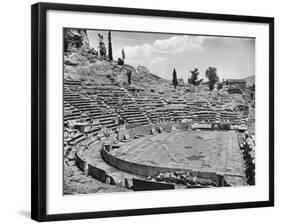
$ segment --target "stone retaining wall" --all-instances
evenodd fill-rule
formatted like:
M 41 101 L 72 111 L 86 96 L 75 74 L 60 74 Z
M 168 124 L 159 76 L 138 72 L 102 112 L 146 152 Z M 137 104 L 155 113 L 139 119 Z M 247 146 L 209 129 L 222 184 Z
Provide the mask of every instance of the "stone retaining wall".
M 190 124 L 186 123 L 170 123 L 166 122 L 168 123 L 162 123 L 146 125 L 134 128 L 118 131 L 118 139 L 119 141 L 124 139 L 125 135 L 129 135 L 132 139 L 135 136 L 142 135 L 146 135 L 151 134 L 151 130 L 153 127 L 158 134 L 159 132 L 159 128 L 161 127 L 163 131 L 167 132 L 172 131 L 172 129 L 173 127 L 177 129 L 178 130 L 188 130 L 188 129 L 190 126 Z
M 94 166 L 94 165 L 88 163 L 84 160 L 83 160 L 79 154 L 80 153 L 76 153 L 76 162 L 79 168 L 85 172 L 85 175 L 90 175 L 94 178 L 102 182 L 110 184 L 115 185 L 115 183 L 114 179 L 103 170 Z
M 113 185 L 117 184 L 114 179 L 103 170 L 94 166 L 94 165 L 88 163 L 83 159 L 81 157 L 78 152 L 77 154 L 76 152 L 76 163 L 81 170 L 85 172 L 85 175 L 90 175 L 94 178 L 102 182 Z M 124 181 L 124 185 L 121 185 L 129 189 L 131 189 L 135 191 L 142 190 L 153 190 L 170 189 L 174 189 L 174 185 L 172 184 L 168 184 L 149 181 L 144 180 L 136 179 L 131 180 L 125 177 L 124 178 L 123 183 Z M 130 182 L 131 184 L 128 183 Z
M 133 187 L 134 191 L 139 191 L 156 190 L 162 190 L 175 189 L 175 185 L 173 184 L 163 183 L 150 181 L 144 180 L 134 179 L 133 177 Z
M 114 156 L 108 152 L 103 148 L 101 151 L 102 157 L 107 163 L 116 168 L 124 171 L 127 172 L 138 175 L 147 177 L 150 176 L 155 176 L 162 172 L 163 173 L 179 171 L 183 171 L 191 173 L 193 171 L 190 169 L 182 169 L 163 167 L 147 165 L 131 162 L 118 158 Z

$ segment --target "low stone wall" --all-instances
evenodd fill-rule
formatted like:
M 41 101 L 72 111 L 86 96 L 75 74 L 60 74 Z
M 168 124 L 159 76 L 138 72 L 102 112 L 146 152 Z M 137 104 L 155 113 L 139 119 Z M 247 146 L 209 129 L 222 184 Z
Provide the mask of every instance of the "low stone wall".
M 85 175 L 90 175 L 94 178 L 102 182 L 110 184 L 115 185 L 115 183 L 114 179 L 103 170 L 94 166 L 94 165 L 88 163 L 84 160 L 83 160 L 79 154 L 80 153 L 76 153 L 76 163 L 80 169 L 84 171 L 85 173 Z
M 164 167 L 154 166 L 141 164 L 128 161 L 118 158 L 112 155 L 103 148 L 101 151 L 102 158 L 109 164 L 114 167 L 123 171 L 138 175 L 147 177 L 148 176 L 155 176 L 162 172 L 163 173 L 179 171 L 184 171 L 189 173 L 193 173 L 191 169 L 181 169 Z
M 80 153 L 76 153 L 76 163 L 80 169 L 84 171 L 86 175 L 90 175 L 94 178 L 102 182 L 113 185 L 117 184 L 114 179 L 103 170 L 92 165 L 93 164 L 89 164 L 84 160 L 83 160 L 79 154 Z M 129 179 L 125 177 L 124 178 L 124 185 L 121 185 L 129 189 L 131 189 L 135 191 L 154 190 L 173 189 L 176 187 L 172 184 L 161 183 L 143 180 L 137 179 Z M 107 152 L 104 148 L 102 154 L 103 155 L 107 156 Z M 114 161 L 114 157 L 110 156 L 106 158 L 113 158 Z
M 164 190 L 175 189 L 175 185 L 173 184 L 163 183 L 151 181 L 137 179 L 133 178 L 133 187 L 134 191 L 140 191 L 157 190 Z
M 85 166 L 85 162 L 78 154 L 77 152 L 76 154 L 76 163 L 79 168 L 84 171 Z
M 168 123 L 162 123 L 146 125 L 129 129 L 118 131 L 118 139 L 119 141 L 124 139 L 125 137 L 125 135 L 129 135 L 132 139 L 135 136 L 152 134 L 151 133 L 151 129 L 155 129 L 156 132 L 159 133 L 159 128 L 163 128 L 161 129 L 166 132 L 172 131 L 172 129 L 173 127 L 178 130 L 188 130 L 188 129 L 190 126 L 190 124 L 186 123 L 172 123 L 166 122 Z
M 115 185 L 115 183 L 114 179 L 105 172 L 105 171 L 90 164 L 88 166 L 88 175 L 90 175 L 96 179 L 102 181 L 100 182 L 108 183 L 112 185 Z

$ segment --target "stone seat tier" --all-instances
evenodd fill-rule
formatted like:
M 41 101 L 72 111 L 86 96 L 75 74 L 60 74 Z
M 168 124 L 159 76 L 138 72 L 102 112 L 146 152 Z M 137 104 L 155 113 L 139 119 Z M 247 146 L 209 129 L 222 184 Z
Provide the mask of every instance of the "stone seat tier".
M 65 110 L 64 111 L 64 116 L 70 116 L 77 115 L 81 115 L 81 112 L 79 111 Z
M 101 129 L 100 125 L 99 127 L 94 127 L 84 132 L 86 134 L 90 134 L 97 135 L 98 133 Z
M 70 120 L 68 121 L 73 120 L 78 120 L 82 118 L 79 116 L 74 116 L 72 117 L 64 117 L 64 121 L 67 121 Z
M 79 110 L 85 112 L 83 111 L 88 111 L 91 112 L 89 111 L 96 112 L 101 112 L 100 107 L 89 105 L 87 106 L 82 106 L 84 107 L 77 106 L 77 107 Z
M 145 116 L 145 114 L 141 112 L 135 112 L 133 113 L 119 113 L 122 115 L 120 116 L 127 117 L 142 116 Z
M 127 121 L 128 123 L 133 122 L 144 121 L 148 121 L 148 119 L 143 117 L 138 117 L 128 120 Z
M 69 113 L 65 112 L 64 115 L 64 117 L 69 117 L 76 116 L 80 116 L 81 114 L 81 112 L 73 112 Z
M 72 146 L 74 146 L 78 144 L 78 143 L 84 140 L 85 140 L 86 137 L 84 136 L 80 136 L 82 137 L 75 139 L 77 140 L 71 141 L 68 143 Z
M 78 132 L 80 133 L 76 133 L 69 141 L 73 141 L 83 136 L 85 134 Z
M 76 94 L 69 94 L 65 93 L 64 95 L 64 99 L 71 99 L 69 100 L 74 99 L 79 99 L 82 97 L 80 95 Z
M 64 118 L 78 117 L 81 117 L 81 113 L 75 113 L 71 114 L 64 114 Z
M 94 103 L 102 101 L 100 100 L 93 99 L 86 97 L 84 98 L 80 97 L 79 98 L 69 99 L 64 99 L 68 102 L 75 103 L 80 103 L 89 102 Z
M 132 113 L 121 113 L 119 114 L 123 117 L 127 117 L 140 116 L 145 116 L 145 114 L 140 112 L 134 112 Z
M 100 115 L 101 117 L 103 113 L 99 112 L 100 113 L 92 112 L 88 112 L 87 115 L 92 118 L 95 119 L 99 119 Z
M 114 113 L 106 114 L 102 113 L 104 114 L 102 114 L 98 116 L 96 116 L 96 119 L 115 119 L 116 115 L 117 117 L 118 115 Z
M 131 121 L 127 123 L 135 125 L 136 124 L 142 125 L 146 125 L 150 123 L 146 120 L 142 120 L 144 121 L 137 120 L 139 121 Z
M 102 120 L 104 121 L 99 121 L 100 124 L 105 125 L 110 124 L 114 124 L 116 123 L 112 120 Z
M 113 123 L 111 124 L 107 124 L 106 127 L 112 129 L 113 131 L 117 129 L 115 128 L 119 125 L 114 123 Z
M 79 104 L 75 104 L 77 103 L 73 104 L 76 108 L 100 108 L 104 107 L 104 106 L 91 103 Z
M 79 96 L 79 94 L 73 91 L 70 91 L 66 89 L 64 89 L 64 95 L 69 96 Z
M 78 101 L 67 101 L 72 105 L 82 106 L 85 105 L 97 105 L 97 103 L 93 102 L 90 100 L 80 100 Z
M 133 116 L 123 116 L 123 118 L 125 118 L 127 120 L 131 120 L 137 118 L 144 118 L 148 119 L 149 118 L 145 115 L 139 114 L 137 114 Z
M 66 105 L 64 105 L 64 110 L 71 111 L 79 111 L 77 108 L 71 105 L 72 106 Z

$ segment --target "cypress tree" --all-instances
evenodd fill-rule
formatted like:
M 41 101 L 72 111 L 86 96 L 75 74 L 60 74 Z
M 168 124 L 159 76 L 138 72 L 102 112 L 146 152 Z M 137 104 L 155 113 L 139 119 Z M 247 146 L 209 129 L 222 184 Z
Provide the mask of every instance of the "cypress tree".
M 125 60 L 125 52 L 123 48 L 122 51 L 122 59 Z
M 109 31 L 108 34 L 108 52 L 109 60 L 113 60 L 112 50 L 111 35 L 111 31 Z
M 130 71 L 127 71 L 128 83 L 130 86 L 131 84 L 131 79 L 132 71 L 128 70 Z
M 173 77 L 172 82 L 174 86 L 174 88 L 176 88 L 178 84 L 177 75 L 175 68 L 174 67 L 173 73 Z

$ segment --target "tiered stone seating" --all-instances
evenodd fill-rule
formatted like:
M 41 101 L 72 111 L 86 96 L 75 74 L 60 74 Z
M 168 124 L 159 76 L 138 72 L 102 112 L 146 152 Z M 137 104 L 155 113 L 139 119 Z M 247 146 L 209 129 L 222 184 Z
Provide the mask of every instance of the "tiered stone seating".
M 154 109 L 163 107 L 165 105 L 164 101 L 159 95 L 155 94 L 148 94 L 140 93 L 142 94 L 138 94 L 135 98 L 136 104 L 140 107 L 144 109 L 149 111 Z
M 176 98 L 171 98 L 166 100 L 167 104 L 184 104 L 185 102 L 185 100 L 184 99 Z
M 222 121 L 223 120 L 231 123 L 232 124 L 239 124 L 240 119 L 237 114 L 238 113 L 232 112 L 224 111 L 220 113 L 220 117 Z
M 81 84 L 81 82 L 80 81 L 72 80 L 64 80 L 64 85 L 76 86 L 80 86 Z
M 81 111 L 76 108 L 65 101 L 64 102 L 64 120 L 65 122 L 71 120 L 77 120 L 81 119 L 81 113 L 82 115 Z
M 118 125 L 115 122 L 114 117 L 118 114 L 111 114 L 109 115 L 105 115 L 98 118 L 99 122 L 99 124 L 107 127 L 108 128 L 113 128 L 113 129 Z
M 73 92 L 66 89 L 65 91 L 64 98 L 67 103 L 78 109 L 85 117 L 86 115 L 85 121 L 96 121 L 101 125 L 105 126 L 109 128 L 112 128 L 116 126 L 114 117 L 116 116 L 116 113 L 110 113 L 110 112 L 104 103 L 100 98 L 92 98 L 87 95 L 87 93 L 79 92 L 73 93 Z
M 97 133 L 101 130 L 102 126 L 98 124 L 94 124 L 96 125 L 92 125 L 92 127 L 88 130 L 83 133 L 88 134 L 92 134 L 92 136 L 95 136 L 99 134 Z
M 149 120 L 145 112 L 144 114 L 139 108 L 139 107 L 132 105 L 127 105 L 126 107 L 122 107 L 122 108 L 119 112 L 122 118 L 129 124 L 144 125 L 149 124 Z
M 159 121 L 170 121 L 171 119 L 170 112 L 163 108 L 158 108 L 160 109 L 156 109 L 151 111 L 147 113 L 150 120 L 154 123 L 158 122 Z
M 168 108 L 167 111 L 168 111 L 170 116 L 172 120 L 177 121 L 179 121 L 185 119 L 188 114 L 186 110 L 186 108 Z
M 217 113 L 212 111 L 197 111 L 199 112 L 194 112 L 193 115 L 194 120 L 198 122 L 204 122 L 211 123 L 215 121 L 217 121 Z
M 89 96 L 95 96 L 99 98 L 106 106 L 107 104 L 107 109 L 112 109 L 111 113 L 125 105 L 130 105 L 135 104 L 135 102 L 130 94 L 124 89 L 118 86 L 114 85 L 103 85 L 99 86 L 92 86 L 87 88 L 86 91 Z
M 188 95 L 181 97 L 176 95 L 163 99 L 163 95 L 155 93 L 147 93 L 143 92 L 134 94 L 129 92 L 124 88 L 114 84 L 88 85 L 84 85 L 79 82 L 78 81 L 65 81 L 65 114 L 64 121 L 81 119 L 84 115 L 84 120 L 96 123 L 98 126 L 92 128 L 88 133 L 96 133 L 103 126 L 113 129 L 118 125 L 118 117 L 130 124 L 141 125 L 149 124 L 151 122 L 155 123 L 165 121 L 181 121 L 188 119 L 194 122 L 207 124 L 218 123 L 228 123 L 233 126 L 231 129 L 243 130 L 247 127 L 248 111 L 234 111 L 231 102 L 231 98 L 223 95 L 212 95 L 206 98 L 206 95 L 194 97 Z
M 77 145 L 77 144 L 85 139 L 85 135 L 84 134 L 77 131 L 69 133 L 66 132 L 66 129 L 65 131 L 65 135 L 67 135 L 64 139 L 65 143 L 64 143 L 66 147 L 68 145 L 73 146 Z
M 125 120 L 129 124 L 138 124 L 143 125 L 149 123 L 146 113 L 142 112 L 137 103 L 134 97 L 124 89 L 115 85 L 102 85 L 100 86 L 93 86 L 86 90 L 87 94 L 94 95 L 101 99 L 108 107 L 114 110 L 114 113 L 111 112 L 110 116 L 115 117 L 119 114 L 121 118 Z M 100 118 L 99 117 L 100 123 L 105 124 L 110 127 L 115 125 L 106 117 Z

